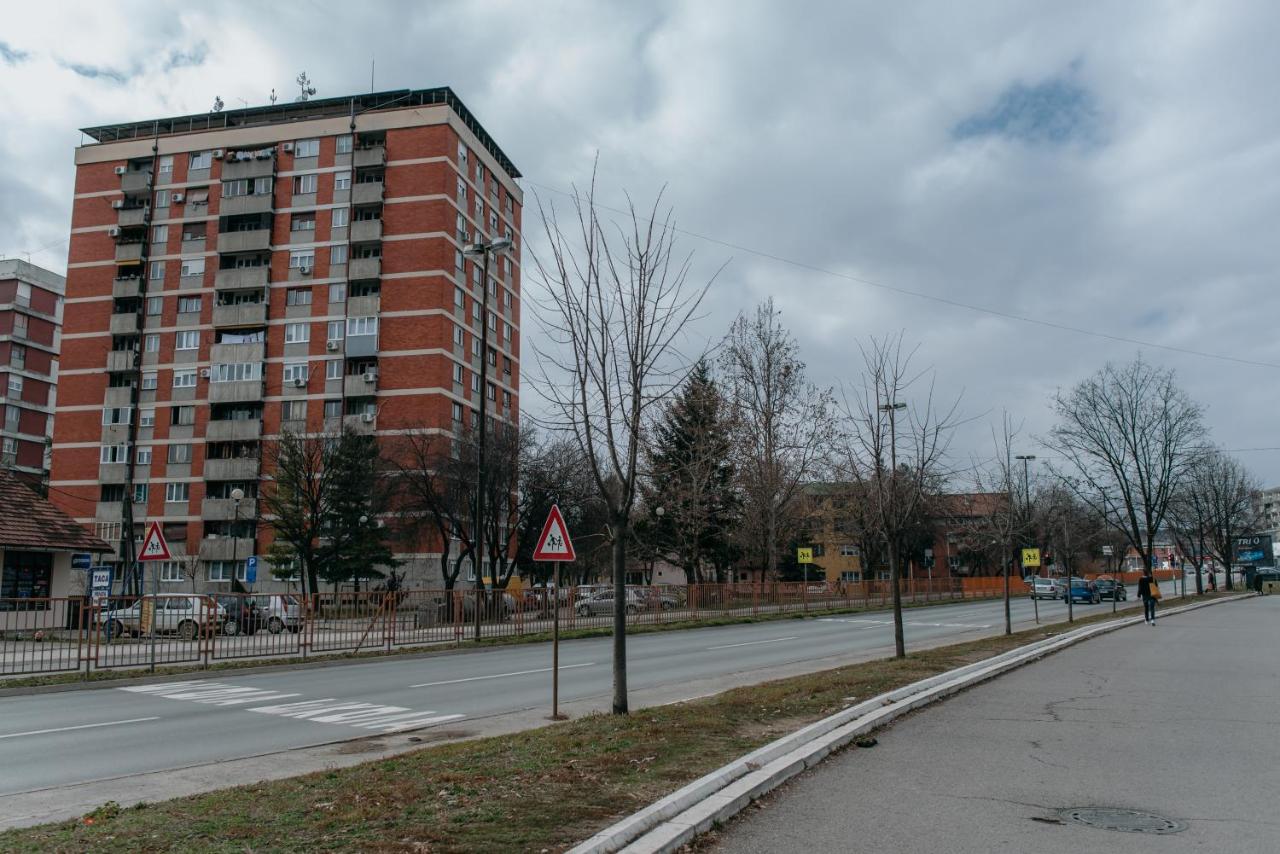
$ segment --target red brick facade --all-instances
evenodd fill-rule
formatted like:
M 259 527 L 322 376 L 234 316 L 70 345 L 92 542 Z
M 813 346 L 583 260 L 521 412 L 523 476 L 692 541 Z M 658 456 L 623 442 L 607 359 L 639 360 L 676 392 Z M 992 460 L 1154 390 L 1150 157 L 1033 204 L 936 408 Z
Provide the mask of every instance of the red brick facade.
M 52 434 L 53 409 L 56 396 L 55 368 L 58 354 L 64 283 L 63 277 L 18 260 L 0 260 L 0 392 L 5 399 L 0 411 L 0 466 L 13 471 L 30 482 L 42 481 L 46 473 L 46 445 Z

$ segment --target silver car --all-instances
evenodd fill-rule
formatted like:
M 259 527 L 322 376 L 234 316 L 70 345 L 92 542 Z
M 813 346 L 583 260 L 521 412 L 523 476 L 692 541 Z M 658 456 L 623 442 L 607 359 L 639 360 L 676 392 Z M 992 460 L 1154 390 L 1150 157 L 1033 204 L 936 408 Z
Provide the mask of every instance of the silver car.
M 1056 599 L 1061 597 L 1062 593 L 1061 588 L 1056 580 L 1051 578 L 1037 576 L 1030 579 L 1030 599 Z
M 615 603 L 614 590 L 604 590 L 577 602 L 575 609 L 576 613 L 582 617 L 598 614 L 613 614 Z M 625 613 L 634 615 L 644 608 L 644 604 L 640 596 L 635 591 L 630 590 L 626 591 Z
M 262 616 L 262 624 L 271 634 L 277 634 L 286 629 L 295 633 L 301 629 L 302 623 L 301 603 L 297 597 L 289 594 L 265 594 L 255 596 L 254 600 Z

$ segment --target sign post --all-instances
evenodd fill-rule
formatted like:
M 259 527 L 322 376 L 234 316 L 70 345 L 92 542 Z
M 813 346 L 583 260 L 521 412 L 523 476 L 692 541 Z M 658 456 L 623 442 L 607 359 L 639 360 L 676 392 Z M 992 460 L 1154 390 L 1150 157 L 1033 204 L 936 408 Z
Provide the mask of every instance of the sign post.
M 559 630 L 560 592 L 560 566 L 562 561 L 572 562 L 577 558 L 562 515 L 557 505 L 553 504 L 536 545 L 532 557 L 534 561 L 554 563 L 553 574 L 554 578 L 553 605 L 552 719 L 557 720 L 561 719 L 558 708 Z M 615 607 L 620 607 L 620 603 L 615 603 Z
M 1025 582 L 1026 574 L 1027 568 L 1035 568 L 1037 577 L 1039 574 L 1039 569 L 1041 565 L 1040 550 L 1037 548 L 1023 548 L 1021 553 L 1022 561 L 1022 574 Z M 1038 599 L 1033 582 L 1031 591 L 1036 624 L 1039 624 L 1038 605 Z M 1068 588 L 1070 580 L 1068 576 Z
M 109 608 L 109 600 L 113 577 L 112 567 L 92 566 L 89 568 L 90 586 L 90 606 L 99 610 L 98 619 L 100 624 L 101 618 L 100 612 L 105 602 Z M 106 627 L 106 638 L 109 644 L 112 637 L 112 622 L 107 622 Z
M 152 596 L 149 610 L 145 598 L 140 609 L 140 613 L 143 621 L 142 628 L 150 631 L 150 672 L 154 672 L 156 661 L 156 637 L 158 629 L 155 610 L 158 605 L 159 583 L 160 570 L 158 566 L 152 570 Z M 136 559 L 140 561 L 164 561 L 171 560 L 172 556 L 158 521 L 152 521 L 149 527 L 141 548 Z
M 797 561 L 803 568 L 803 595 L 804 609 L 807 613 L 808 585 L 808 578 L 809 566 L 813 561 L 813 549 L 810 547 L 801 547 L 797 549 Z

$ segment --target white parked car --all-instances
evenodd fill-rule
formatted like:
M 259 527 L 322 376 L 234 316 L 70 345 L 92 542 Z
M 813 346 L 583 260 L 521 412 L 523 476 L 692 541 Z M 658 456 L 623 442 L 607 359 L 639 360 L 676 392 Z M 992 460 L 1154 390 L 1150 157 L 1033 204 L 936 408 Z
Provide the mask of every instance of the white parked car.
M 99 624 L 113 636 L 137 635 L 142 632 L 142 611 L 144 602 L 155 603 L 154 615 L 156 634 L 176 634 L 184 640 L 192 640 L 198 636 L 202 628 L 220 625 L 224 617 L 224 610 L 211 597 L 200 595 L 168 594 L 153 595 L 147 594 L 130 605 L 102 611 Z
M 1062 597 L 1062 589 L 1057 580 L 1045 577 L 1036 576 L 1031 578 L 1029 582 L 1030 588 L 1030 598 L 1035 599 L 1056 599 Z
M 301 630 L 303 619 L 300 599 L 290 594 L 265 594 L 254 596 L 254 600 L 262 616 L 261 623 L 271 634 L 277 634 L 286 629 L 295 633 Z

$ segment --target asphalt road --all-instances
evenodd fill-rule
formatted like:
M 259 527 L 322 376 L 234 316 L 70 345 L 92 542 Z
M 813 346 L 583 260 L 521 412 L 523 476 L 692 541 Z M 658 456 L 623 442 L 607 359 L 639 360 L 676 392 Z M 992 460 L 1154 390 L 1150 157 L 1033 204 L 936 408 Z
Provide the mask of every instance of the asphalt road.
M 978 687 L 906 719 L 879 734 L 877 747 L 844 751 L 783 788 L 724 829 L 711 850 L 733 854 L 791 851 L 824 852 L 1061 852 L 1280 852 L 1280 822 L 1271 797 L 1280 787 L 1280 740 L 1276 736 L 1276 710 L 1280 697 L 1276 645 L 1280 595 L 1218 605 L 1101 636 Z M 1102 829 L 1065 818 L 1059 811 L 1076 807 L 1120 808 L 1178 820 L 1186 829 L 1164 835 Z
M 420 658 L 399 658 L 267 673 L 229 673 L 218 678 L 0 698 L 0 797 L 271 753 L 385 733 L 457 724 L 529 709 L 546 709 L 550 703 L 550 644 L 499 647 Z M 629 683 L 633 691 L 655 686 L 686 686 L 691 697 L 707 679 L 837 655 L 888 655 L 892 646 L 891 616 L 883 612 L 824 619 L 796 620 L 637 635 L 629 639 Z M 985 601 L 907 610 L 907 645 L 998 633 L 1002 627 L 1002 602 Z M 611 695 L 611 638 L 568 641 L 561 645 L 561 702 Z M 1018 625 L 1031 623 L 1032 603 L 1022 598 L 1013 602 Z M 1065 618 L 1064 603 L 1040 602 L 1043 618 Z M 1075 607 L 1079 614 L 1111 609 L 1111 604 Z M 112 796 L 116 783 L 103 786 L 104 800 Z

